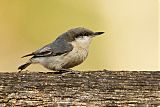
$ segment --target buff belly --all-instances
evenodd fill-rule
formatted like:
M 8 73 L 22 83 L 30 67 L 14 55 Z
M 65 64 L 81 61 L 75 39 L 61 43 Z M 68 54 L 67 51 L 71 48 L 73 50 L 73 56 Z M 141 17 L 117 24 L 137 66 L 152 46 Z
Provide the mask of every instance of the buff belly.
M 35 59 L 34 58 L 32 62 L 39 63 L 42 65 L 46 68 L 50 69 L 51 70 L 55 70 L 66 69 L 71 68 L 80 64 L 87 58 L 89 45 L 92 39 L 88 37 L 84 37 L 86 38 L 79 38 L 75 40 L 76 41 L 71 43 L 74 48 L 73 49 L 73 50 L 67 53 L 65 53 L 61 55 L 47 57 L 43 57 Z
M 55 70 L 66 69 L 71 68 L 80 64 L 85 60 L 88 54 L 88 50 L 80 48 L 74 48 L 71 52 L 57 56 L 45 57 L 32 59 L 32 62 L 39 63 L 46 68 L 51 70 Z

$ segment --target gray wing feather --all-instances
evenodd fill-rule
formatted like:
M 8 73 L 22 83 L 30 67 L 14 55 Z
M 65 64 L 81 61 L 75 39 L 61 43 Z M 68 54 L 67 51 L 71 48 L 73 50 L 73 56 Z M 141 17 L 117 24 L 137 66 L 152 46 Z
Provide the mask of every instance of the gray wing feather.
M 45 46 L 37 50 L 38 51 L 33 52 L 34 57 L 39 56 L 47 56 L 52 54 L 52 51 L 50 47 L 50 44 L 49 44 Z
M 71 50 L 72 52 L 73 46 L 69 43 L 64 40 L 65 39 L 59 38 L 53 42 L 49 44 L 34 52 L 33 51 L 34 56 L 32 57 L 36 57 L 49 56 L 54 56 L 59 55 L 70 52 Z

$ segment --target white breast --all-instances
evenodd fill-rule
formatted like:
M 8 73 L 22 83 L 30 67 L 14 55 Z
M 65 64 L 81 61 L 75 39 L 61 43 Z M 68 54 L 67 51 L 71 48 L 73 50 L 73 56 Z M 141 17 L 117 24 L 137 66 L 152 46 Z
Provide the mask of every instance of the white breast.
M 87 58 L 89 45 L 91 41 L 91 38 L 90 38 L 86 36 L 85 37 L 76 39 L 75 41 L 71 43 L 73 46 L 74 47 L 73 50 L 66 55 L 65 56 L 64 58 L 67 63 L 64 64 L 63 68 L 71 68 L 80 64 Z

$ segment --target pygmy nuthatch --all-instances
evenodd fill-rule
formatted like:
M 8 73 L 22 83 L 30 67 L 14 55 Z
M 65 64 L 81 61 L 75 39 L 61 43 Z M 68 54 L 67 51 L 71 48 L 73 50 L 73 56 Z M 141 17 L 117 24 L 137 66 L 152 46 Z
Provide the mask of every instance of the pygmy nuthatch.
M 72 29 L 71 29 L 59 36 L 56 40 L 49 44 L 48 44 L 34 52 L 30 54 L 28 54 L 22 57 L 32 56 L 26 63 L 18 67 L 19 70 L 22 70 L 29 66 L 29 65 L 38 63 L 42 65 L 46 68 L 52 70 L 59 71 L 68 69 L 78 65 L 82 63 L 86 58 L 88 54 L 88 49 L 91 41 L 93 37 L 103 34 L 105 32 L 94 32 L 88 29 L 80 27 Z

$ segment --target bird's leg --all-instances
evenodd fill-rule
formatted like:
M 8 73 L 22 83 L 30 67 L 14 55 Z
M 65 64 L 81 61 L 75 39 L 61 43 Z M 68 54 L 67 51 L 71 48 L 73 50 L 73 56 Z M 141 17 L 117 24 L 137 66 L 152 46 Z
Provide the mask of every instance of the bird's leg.
M 61 69 L 57 70 L 58 71 L 53 73 L 55 74 L 59 74 L 68 73 L 75 73 L 74 70 L 70 69 Z
M 59 72 L 75 72 L 71 69 L 60 69 Z
M 63 72 L 65 74 L 80 74 L 80 72 L 72 70 L 73 69 L 60 69 L 59 72 Z
M 71 72 L 71 70 L 69 69 L 59 69 L 55 71 L 58 71 L 53 73 L 57 74 L 61 74 L 69 72 Z

